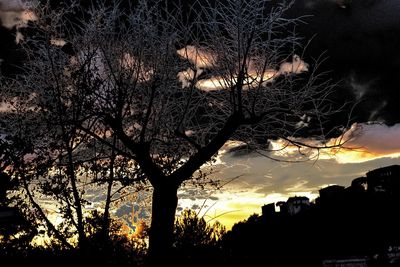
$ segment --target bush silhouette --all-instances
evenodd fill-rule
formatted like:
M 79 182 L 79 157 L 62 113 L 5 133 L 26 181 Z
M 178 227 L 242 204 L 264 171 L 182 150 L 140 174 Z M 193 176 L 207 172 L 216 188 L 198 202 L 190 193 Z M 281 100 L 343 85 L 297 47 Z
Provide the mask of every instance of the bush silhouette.
M 195 211 L 191 210 L 184 210 L 179 218 L 175 221 L 174 242 L 175 255 L 179 263 L 183 266 L 189 264 L 192 266 L 201 266 L 220 263 L 221 259 L 221 246 L 220 242 L 222 237 L 226 231 L 224 226 L 218 222 L 211 224 L 207 223 L 204 217 L 199 217 Z

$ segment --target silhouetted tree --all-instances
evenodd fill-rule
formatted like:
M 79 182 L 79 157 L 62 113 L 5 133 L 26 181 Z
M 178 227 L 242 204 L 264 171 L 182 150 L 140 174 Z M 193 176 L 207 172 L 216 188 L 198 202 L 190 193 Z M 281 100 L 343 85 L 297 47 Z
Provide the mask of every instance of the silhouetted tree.
M 38 20 L 35 25 L 42 38 L 26 38 L 24 46 L 29 59 L 24 66 L 25 73 L 7 85 L 13 97 L 25 96 L 24 109 L 15 115 L 34 121 L 35 131 L 25 133 L 36 142 L 35 153 L 46 156 L 47 170 L 40 173 L 38 180 L 48 184 L 47 190 L 64 203 L 62 213 L 71 223 L 65 230 L 73 229 L 78 234 L 80 246 L 85 244 L 83 188 L 79 184 L 83 182 L 77 172 L 85 161 L 99 156 L 98 152 L 88 157 L 85 153 L 89 144 L 96 142 L 104 147 L 102 153 L 109 162 L 107 175 L 113 175 L 112 161 L 118 156 L 129 162 L 133 162 L 134 176 L 131 180 L 146 180 L 153 188 L 151 229 L 149 235 L 149 255 L 152 260 L 165 262 L 173 245 L 174 222 L 177 203 L 177 190 L 183 183 L 197 176 L 197 171 L 214 157 L 228 139 L 244 142 L 253 148 L 266 149 L 268 139 L 281 137 L 299 148 L 306 145 L 292 138 L 308 124 L 299 124 L 300 118 L 306 116 L 320 129 L 318 143 L 307 147 L 317 149 L 327 146 L 323 137 L 329 130 L 324 129 L 324 121 L 332 112 L 327 100 L 333 87 L 316 72 L 319 62 L 308 64 L 295 54 L 301 52 L 301 39 L 295 35 L 294 27 L 301 21 L 282 17 L 291 4 L 284 2 L 275 6 L 269 1 L 247 0 L 231 1 L 199 4 L 187 14 L 181 12 L 180 4 L 172 1 L 140 1 L 134 10 L 121 10 L 117 5 L 107 8 L 98 1 L 94 1 L 94 6 L 86 10 L 86 19 L 68 20 L 66 14 L 76 12 L 75 5 L 54 10 L 47 6 L 37 10 Z M 72 56 L 63 49 L 64 42 L 68 44 Z M 56 166 L 58 175 L 53 175 L 50 166 Z M 63 235 L 61 231 L 50 227 L 58 235 Z M 50 142 L 54 148 L 49 151 L 46 147 Z M 32 202 L 34 197 L 27 195 Z
M 176 256 L 177 254 L 176 262 L 179 262 L 179 266 L 185 266 L 189 265 L 194 266 L 200 266 L 209 265 L 213 266 L 220 262 L 222 257 L 222 252 L 220 244 L 222 236 L 226 233 L 226 228 L 217 221 L 213 224 L 207 223 L 204 217 L 199 217 L 195 211 L 191 210 L 184 210 L 176 220 L 174 232 L 174 241 L 173 245 Z
M 8 144 L 7 159 L 9 177 L 18 185 L 19 194 L 15 195 L 22 210 L 35 224 L 46 227 L 46 234 L 60 243 L 62 247 L 73 249 L 74 237 L 78 237 L 78 246 L 84 254 L 88 245 L 85 219 L 88 213 L 84 206 L 91 204 L 93 196 L 89 193 L 102 195 L 102 233 L 104 244 L 109 242 L 110 209 L 113 203 L 123 197 L 126 186 L 131 185 L 134 179 L 141 180 L 140 176 L 136 175 L 134 163 L 119 155 L 114 147 L 107 146 L 95 140 L 89 140 L 87 134 L 79 130 L 71 121 L 78 120 L 84 116 L 82 102 L 71 91 L 48 87 L 42 88 L 47 92 L 40 100 L 36 98 L 36 94 L 44 93 L 28 87 L 20 87 L 16 90 L 12 90 L 16 84 L 7 79 L 3 79 L 6 83 L 2 88 L 5 110 L 1 112 L 2 120 L 1 131 L 4 144 Z M 114 146 L 118 146 L 116 137 L 111 136 L 110 141 Z M 62 218 L 61 223 L 55 224 L 55 217 Z M 72 103 L 67 103 L 67 98 L 74 99 Z M 99 134 L 105 134 L 106 130 L 102 130 Z M 45 199 L 52 201 L 46 204 Z M 17 79 L 16 83 L 22 82 Z
M 110 218 L 108 229 L 108 238 L 104 239 L 104 215 L 96 211 L 92 211 L 89 216 L 86 217 L 85 231 L 88 237 L 88 249 L 90 253 L 85 258 L 87 264 L 117 266 L 131 266 L 142 265 L 147 251 L 146 239 L 147 237 L 145 229 L 140 229 L 133 237 L 123 230 L 124 226 L 121 220 L 117 220 Z
M 225 232 L 225 227 L 218 222 L 216 222 L 212 225 L 207 223 L 203 217 L 199 217 L 195 211 L 186 209 L 180 215 L 177 219 L 175 223 L 174 238 L 174 247 L 182 249 L 182 248 L 203 246 L 207 246 L 209 245 L 214 246 L 220 240 L 222 236 Z
M 26 207 L 15 194 L 18 190 L 19 184 L 17 179 L 12 175 L 13 171 L 9 168 L 12 166 L 16 156 L 18 156 L 18 145 L 3 137 L 4 138 L 0 138 L 0 257 L 5 256 L 14 256 L 16 252 L 20 252 L 29 249 L 30 246 L 33 239 L 38 232 L 36 224 L 21 214 L 21 210 L 26 209 Z

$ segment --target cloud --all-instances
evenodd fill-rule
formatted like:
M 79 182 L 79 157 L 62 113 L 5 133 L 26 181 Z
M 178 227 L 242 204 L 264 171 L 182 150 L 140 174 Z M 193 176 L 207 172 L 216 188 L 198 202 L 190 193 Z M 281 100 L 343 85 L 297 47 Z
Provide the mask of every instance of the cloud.
M 33 21 L 37 20 L 37 16 L 33 12 L 29 10 L 15 11 L 6 11 L 0 10 L 0 17 L 2 25 L 3 26 L 9 29 L 16 27 L 18 28 L 25 27 L 29 21 Z
M 210 52 L 204 49 L 193 46 L 189 45 L 181 49 L 177 50 L 177 54 L 182 58 L 188 60 L 193 66 L 183 71 L 179 72 L 177 76 L 179 80 L 182 84 L 182 88 L 189 87 L 196 78 L 197 78 L 203 73 L 204 69 L 212 69 L 215 65 L 217 61 L 217 56 Z M 202 88 L 203 90 L 208 91 L 218 90 L 222 88 L 222 85 L 218 84 L 221 78 L 212 77 L 214 78 L 200 80 L 196 84 L 198 88 Z
M 232 157 L 229 153 L 221 157 L 223 163 L 220 167 L 217 178 L 224 180 L 230 180 L 233 175 L 243 174 L 238 179 L 228 184 L 219 191 L 215 193 L 217 200 L 207 202 L 207 207 L 202 209 L 204 213 L 206 209 L 208 218 L 214 217 L 229 228 L 236 222 L 248 218 L 251 214 L 256 213 L 260 214 L 262 205 L 287 200 L 288 197 L 295 196 L 307 196 L 312 200 L 316 198 L 319 194 L 318 190 L 332 184 L 337 184 L 345 186 L 349 186 L 352 180 L 358 177 L 364 176 L 366 172 L 384 166 L 395 164 L 399 162 L 399 158 L 380 158 L 358 163 L 340 163 L 334 159 L 322 159 L 300 163 L 285 163 L 276 161 L 254 154 L 244 157 Z M 186 201 L 181 198 L 180 203 Z M 196 202 L 192 198 L 191 203 Z
M 3 26 L 9 29 L 16 27 L 18 28 L 23 27 L 30 21 L 38 20 L 36 14 L 30 9 L 33 3 L 34 2 L 28 1 L 30 2 L 18 0 L 0 0 L 0 19 Z
M 214 54 L 206 50 L 207 49 L 198 48 L 194 46 L 189 45 L 177 51 L 178 55 L 185 59 L 189 60 L 188 61 L 196 66 L 196 68 L 210 68 L 214 66 L 217 61 L 217 56 Z
M 195 81 L 198 89 L 205 91 L 215 91 L 230 88 L 230 84 L 235 83 L 236 77 L 231 77 L 227 78 L 217 75 L 196 81 L 196 80 L 204 71 L 204 69 L 212 69 L 216 67 L 218 63 L 218 56 L 204 49 L 189 45 L 177 51 L 177 54 L 188 61 L 195 66 L 178 73 L 177 77 L 182 84 L 182 88 L 185 88 L 189 86 Z M 247 71 L 249 78 L 244 81 L 245 84 L 244 89 L 257 88 L 261 84 L 274 81 L 274 79 L 281 75 L 296 74 L 307 72 L 309 68 L 309 65 L 297 55 L 293 55 L 292 62 L 284 62 L 279 66 L 278 70 L 271 68 L 265 69 L 256 66 L 259 65 L 256 59 L 250 59 L 247 63 Z
M 193 80 L 203 73 L 203 69 L 199 69 L 193 70 L 192 68 L 188 68 L 187 70 L 179 72 L 177 76 L 179 80 L 182 84 L 182 88 L 184 88 L 189 87 L 192 83 Z
M 308 9 L 313 9 L 321 5 L 334 4 L 339 0 L 304 0 L 299 3 L 305 4 L 303 5 Z
M 209 92 L 210 91 L 216 91 L 225 89 L 229 88 L 229 84 L 228 86 L 226 79 L 223 78 L 218 76 L 216 76 L 206 79 L 199 80 L 196 84 L 196 87 L 201 90 Z
M 252 60 L 249 61 L 248 66 L 248 72 L 249 78 L 244 81 L 244 89 L 257 88 L 261 84 L 272 82 L 281 75 L 298 74 L 308 71 L 309 65 L 304 61 L 297 55 L 294 55 L 292 61 L 293 62 L 283 62 L 280 66 L 278 71 L 274 69 L 268 69 L 263 72 L 259 70 L 255 67 L 256 63 Z M 221 77 L 215 76 L 208 79 L 199 80 L 196 85 L 200 90 L 207 91 L 212 91 L 231 88 L 228 86 L 231 82 Z M 236 78 L 232 78 L 233 82 L 235 82 Z
M 132 75 L 133 77 L 131 78 L 137 78 L 139 83 L 140 82 L 145 82 L 149 81 L 152 77 L 154 73 L 154 69 L 146 68 L 145 64 L 141 61 L 137 59 L 129 53 L 123 53 L 122 57 L 119 61 L 122 68 L 126 71 L 137 74 L 138 75 Z
M 309 64 L 305 62 L 297 55 L 293 55 L 293 57 L 292 62 L 285 62 L 280 65 L 279 73 L 284 75 L 291 74 L 299 74 L 305 72 L 307 72 L 309 68 Z
M 324 159 L 333 158 L 339 163 L 358 163 L 365 162 L 381 158 L 396 158 L 400 157 L 400 124 L 389 126 L 377 123 L 355 123 L 343 136 L 336 139 L 331 139 L 328 143 L 328 145 L 332 145 L 341 141 L 346 141 L 343 148 L 333 149 L 329 149 L 321 153 L 320 157 Z
M 305 7 L 311 9 L 317 7 L 321 5 L 329 5 L 329 3 L 332 7 L 336 7 L 334 6 L 344 9 L 349 8 L 353 6 L 353 0 L 305 0 L 304 2 Z M 374 0 L 362 0 L 363 2 L 365 1 L 371 3 L 376 1 Z
M 31 1 L 12 0 L 0 0 L 0 10 L 5 11 L 19 11 L 23 10 L 27 8 L 31 2 Z
M 10 109 L 7 103 L 3 101 L 1 102 L 0 103 L 0 113 L 4 113 L 9 111 Z
M 26 27 L 29 21 L 35 21 L 38 19 L 35 13 L 30 9 L 33 5 L 33 1 L 9 0 L 0 0 L 0 22 L 2 26 L 8 29 L 16 28 L 17 29 L 15 41 L 17 44 L 23 40 L 23 36 L 18 29 Z
M 399 18 L 400 6 L 398 0 L 387 0 L 383 1 L 371 0 L 299 0 L 294 2 L 294 7 L 288 11 L 294 17 L 305 15 L 311 15 L 304 19 L 308 23 L 296 29 L 304 39 L 312 39 L 305 52 L 306 58 L 317 58 L 325 53 L 327 59 L 319 70 L 328 71 L 330 78 L 337 81 L 341 80 L 347 82 L 338 94 L 337 102 L 342 101 L 344 103 L 353 99 L 361 100 L 354 113 L 358 122 L 373 120 L 378 120 L 393 124 L 399 122 L 398 95 L 398 81 L 397 74 L 399 69 L 400 17 Z M 383 101 L 387 101 L 385 106 L 379 106 Z M 349 8 L 339 8 L 343 5 Z
M 372 81 L 363 82 L 358 79 L 357 78 L 354 74 L 350 74 L 349 80 L 349 84 L 357 100 L 361 99 L 362 97 L 366 95 L 366 93 L 370 90 Z
M 373 123 L 371 124 L 356 124 L 352 127 L 353 131 L 356 131 L 356 137 L 349 142 L 349 146 L 356 147 L 354 148 L 360 147 L 364 149 L 374 155 L 379 156 L 389 156 L 394 154 L 396 155 L 400 153 L 400 124 L 396 124 L 392 126 L 388 126 L 384 124 Z
M 64 39 L 60 39 L 54 38 L 50 40 L 50 44 L 51 44 L 55 46 L 63 47 L 66 43 L 66 41 Z
M 270 156 L 279 160 L 304 161 L 310 159 L 333 159 L 340 163 L 358 163 L 385 157 L 396 158 L 400 156 L 400 123 L 393 126 L 388 126 L 384 124 L 374 123 L 355 123 L 344 134 L 336 138 L 333 138 L 324 143 L 317 139 L 307 138 L 288 138 L 293 142 L 301 143 L 307 145 L 303 148 L 292 144 L 290 141 L 281 139 L 270 141 Z M 319 147 L 324 148 L 319 150 L 314 149 L 311 147 Z
M 220 190 L 208 191 L 207 195 L 196 195 L 193 190 L 181 195 L 180 203 L 185 207 L 192 207 L 196 204 L 200 208 L 204 200 L 208 198 L 202 212 L 207 211 L 207 216 L 214 217 L 229 228 L 236 222 L 247 218 L 254 213 L 261 214 L 261 205 L 279 201 L 283 201 L 292 196 L 306 196 L 313 200 L 318 196 L 320 189 L 333 184 L 337 184 L 345 186 L 350 186 L 352 180 L 365 175 L 369 171 L 381 167 L 395 164 L 399 164 L 400 154 L 400 123 L 391 127 L 381 124 L 354 124 L 342 137 L 349 140 L 346 146 L 353 149 L 342 149 L 338 151 L 324 151 L 317 160 L 308 160 L 297 163 L 282 162 L 278 160 L 298 160 L 298 151 L 292 147 L 288 147 L 280 153 L 273 152 L 268 156 L 274 156 L 277 160 L 272 160 L 257 153 L 248 153 L 242 156 L 231 152 L 231 148 L 243 144 L 238 142 L 228 142 L 218 157 L 218 163 L 213 169 L 215 178 L 228 183 Z M 308 140 L 315 145 L 316 140 Z

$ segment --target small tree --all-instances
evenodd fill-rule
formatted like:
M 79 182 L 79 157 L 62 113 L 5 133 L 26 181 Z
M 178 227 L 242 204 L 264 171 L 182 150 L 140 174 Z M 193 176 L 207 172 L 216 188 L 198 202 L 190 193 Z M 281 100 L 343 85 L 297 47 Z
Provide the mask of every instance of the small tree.
M 197 1 L 183 12 L 180 4 L 174 5 L 169 1 L 141 1 L 131 10 L 122 10 L 116 5 L 108 9 L 96 1 L 89 10 L 66 9 L 54 10 L 45 7 L 37 10 L 38 20 L 35 24 L 42 38 L 26 38 L 25 47 L 29 59 L 24 67 L 25 73 L 10 87 L 15 92 L 30 92 L 35 114 L 47 114 L 38 121 L 52 121 L 58 125 L 57 140 L 60 151 L 58 161 L 66 164 L 63 174 L 69 177 L 66 185 L 71 186 L 71 198 L 67 202 L 74 209 L 78 234 L 82 231 L 81 205 L 75 171 L 77 157 L 74 153 L 82 154 L 92 141 L 108 147 L 109 175 L 115 171 L 111 163 L 116 155 L 133 162 L 138 179 L 145 179 L 153 187 L 151 228 L 149 239 L 149 255 L 155 262 L 167 258 L 173 243 L 173 233 L 178 190 L 182 184 L 196 176 L 199 169 L 213 158 L 229 139 L 244 142 L 254 149 L 267 149 L 268 139 L 283 138 L 299 147 L 306 145 L 291 138 L 304 129 L 306 124 L 299 125 L 300 118 L 306 116 L 322 130 L 319 137 L 324 136 L 324 119 L 332 113 L 328 99 L 332 86 L 315 72 L 319 63 L 307 64 L 295 53 L 301 52 L 300 38 L 295 35 L 295 26 L 301 20 L 284 18 L 284 14 L 291 4 L 285 2 L 275 6 L 269 1 L 249 0 L 235 0 L 213 3 Z M 319 138 L 320 144 L 312 148 L 327 147 L 324 138 Z M 62 180 L 51 182 L 51 186 L 60 186 Z M 76 14 L 84 14 L 81 20 Z M 64 17 L 75 17 L 71 21 Z
M 176 220 L 175 222 L 174 237 L 174 241 L 173 246 L 179 262 L 181 267 L 189 265 L 194 266 L 203 266 L 210 263 L 217 264 L 218 257 L 221 257 L 222 252 L 220 244 L 222 238 L 226 231 L 225 227 L 218 222 L 218 221 L 212 224 L 207 223 L 203 217 L 199 217 L 195 211 L 191 210 L 184 210 Z
M 207 223 L 203 217 L 198 217 L 198 215 L 195 211 L 191 210 L 184 210 L 177 219 L 175 223 L 174 238 L 174 247 L 180 249 L 192 249 L 197 247 L 208 246 L 216 246 L 218 241 L 219 241 L 225 232 L 225 227 L 218 222 L 216 222 L 212 225 Z

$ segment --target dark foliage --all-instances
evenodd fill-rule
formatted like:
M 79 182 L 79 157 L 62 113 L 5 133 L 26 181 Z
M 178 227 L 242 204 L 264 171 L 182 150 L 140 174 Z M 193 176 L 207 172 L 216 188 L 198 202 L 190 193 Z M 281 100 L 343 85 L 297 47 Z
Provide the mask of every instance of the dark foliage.
M 222 260 L 221 254 L 222 250 L 221 243 L 221 239 L 225 232 L 225 227 L 218 222 L 216 222 L 212 225 L 207 223 L 203 217 L 199 217 L 195 211 L 189 210 L 184 210 L 179 218 L 175 221 L 174 242 L 174 255 L 177 266 L 221 266 Z
M 32 238 L 25 242 L 20 237 L 18 243 L 5 242 L 5 238 L 0 240 L 1 247 L 0 252 L 0 256 L 2 263 L 6 262 L 18 266 L 28 265 L 39 266 L 54 266 L 62 264 L 64 266 L 71 265 L 84 266 L 143 266 L 146 250 L 145 244 L 143 239 L 134 240 L 125 235 L 121 234 L 121 223 L 114 221 L 110 222 L 109 236 L 105 236 L 102 230 L 102 214 L 93 211 L 92 216 L 88 217 L 86 233 L 88 234 L 88 243 L 84 251 L 78 248 L 66 249 L 54 243 L 50 244 L 46 247 L 37 246 L 29 242 Z M 4 238 L 2 231 L 0 237 Z M 9 230 L 11 225 L 8 225 Z

